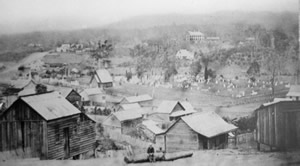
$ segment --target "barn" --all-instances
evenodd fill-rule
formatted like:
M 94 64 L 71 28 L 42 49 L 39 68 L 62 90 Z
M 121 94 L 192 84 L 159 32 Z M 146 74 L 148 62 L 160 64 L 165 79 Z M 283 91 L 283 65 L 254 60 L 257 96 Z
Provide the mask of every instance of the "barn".
M 20 97 L 6 110 L 0 115 L 0 152 L 8 152 L 18 151 L 23 153 L 27 158 L 37 157 L 41 159 L 68 159 L 73 157 L 76 158 L 89 151 L 94 149 L 95 143 L 95 123 L 84 114 L 82 113 L 61 95 L 57 92 L 38 94 Z
M 255 111 L 257 121 L 256 130 L 257 146 L 260 151 L 260 144 L 269 146 L 272 151 L 272 149 L 283 150 L 296 149 L 300 149 L 300 101 L 293 101 L 293 99 L 283 98 L 284 99 L 275 98 L 273 102 L 263 104 L 262 106 Z
M 206 149 L 219 149 L 226 148 L 228 143 L 228 133 L 237 129 L 237 127 L 224 121 L 220 116 L 213 112 L 200 112 L 190 115 L 184 116 L 179 119 L 172 125 L 168 128 L 164 135 L 165 137 L 165 145 L 164 149 L 168 152 L 184 151 Z

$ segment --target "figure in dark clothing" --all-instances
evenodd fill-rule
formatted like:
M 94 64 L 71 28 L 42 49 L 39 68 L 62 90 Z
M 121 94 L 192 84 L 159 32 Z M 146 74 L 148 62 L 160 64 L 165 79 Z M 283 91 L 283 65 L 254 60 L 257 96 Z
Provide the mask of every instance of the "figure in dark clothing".
M 148 158 L 150 162 L 154 162 L 155 161 L 154 152 L 155 151 L 152 145 L 150 144 L 147 150 L 148 156 Z

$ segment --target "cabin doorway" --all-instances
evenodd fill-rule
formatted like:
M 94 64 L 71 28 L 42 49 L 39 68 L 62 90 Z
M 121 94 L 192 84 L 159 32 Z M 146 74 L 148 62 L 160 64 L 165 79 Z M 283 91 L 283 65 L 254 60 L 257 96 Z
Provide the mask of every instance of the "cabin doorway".
M 70 141 L 69 128 L 67 127 L 68 128 L 64 128 L 63 131 L 64 135 L 63 133 L 64 139 L 64 146 L 65 158 L 69 158 L 70 154 Z

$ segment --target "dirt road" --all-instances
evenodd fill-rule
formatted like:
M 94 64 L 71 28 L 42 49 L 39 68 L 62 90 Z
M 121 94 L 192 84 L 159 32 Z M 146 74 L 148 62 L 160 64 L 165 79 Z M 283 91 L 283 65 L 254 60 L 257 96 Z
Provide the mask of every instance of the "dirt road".
M 268 166 L 291 165 L 300 165 L 300 152 L 287 153 L 273 152 L 269 152 L 265 153 L 261 152 L 242 152 L 237 150 L 229 149 L 223 150 L 217 150 L 199 151 L 195 152 L 192 158 L 181 159 L 169 162 L 144 163 L 138 164 L 128 164 L 138 166 L 140 165 L 145 166 L 182 166 L 186 165 L 191 166 L 197 166 L 201 165 L 206 166 L 244 166 Z M 93 166 L 105 165 L 109 166 L 114 165 L 127 165 L 123 160 L 123 158 L 105 158 L 103 159 L 77 160 L 51 160 L 47 161 L 31 160 L 24 160 L 10 161 L 0 162 L 0 166 L 29 166 L 33 165 L 38 166 Z

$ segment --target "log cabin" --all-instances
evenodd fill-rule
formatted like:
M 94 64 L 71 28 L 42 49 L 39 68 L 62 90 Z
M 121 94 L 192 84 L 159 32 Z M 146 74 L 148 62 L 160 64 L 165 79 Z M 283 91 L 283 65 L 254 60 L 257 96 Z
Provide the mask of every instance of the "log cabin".
M 191 150 L 212 149 L 219 149 L 226 148 L 228 143 L 228 133 L 237 129 L 237 127 L 224 121 L 220 116 L 213 112 L 198 112 L 200 113 L 195 113 L 191 115 L 184 116 L 179 119 L 172 125 L 168 128 L 164 134 L 165 138 L 164 139 L 165 143 L 163 148 L 166 152 L 187 151 Z
M 95 143 L 95 122 L 90 119 L 84 114 L 82 113 L 62 96 L 57 92 L 38 94 L 20 97 L 7 109 L 0 115 L 0 151 L 4 152 L 7 151 L 11 152 L 16 151 L 22 151 L 26 157 L 30 158 L 51 159 L 68 159 L 73 157 L 76 158 L 85 153 L 94 149 Z
M 255 109 L 256 121 L 256 133 L 257 147 L 259 151 L 261 144 L 269 146 L 270 150 L 274 149 L 279 150 L 300 149 L 300 101 L 293 101 L 293 99 L 283 98 L 284 99 L 275 98 L 273 102 L 266 103 L 256 110 Z

